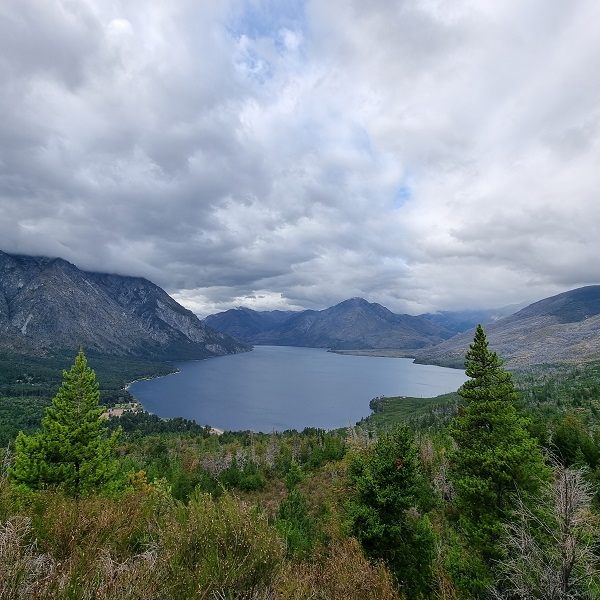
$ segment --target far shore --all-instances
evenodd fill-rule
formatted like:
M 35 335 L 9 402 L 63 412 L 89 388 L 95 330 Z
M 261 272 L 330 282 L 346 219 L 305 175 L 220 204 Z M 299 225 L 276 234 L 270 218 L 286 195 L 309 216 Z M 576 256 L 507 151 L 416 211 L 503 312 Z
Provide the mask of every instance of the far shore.
M 405 358 L 415 359 L 415 350 L 391 349 L 360 349 L 354 350 L 330 349 L 329 352 L 342 355 L 365 356 L 382 357 Z

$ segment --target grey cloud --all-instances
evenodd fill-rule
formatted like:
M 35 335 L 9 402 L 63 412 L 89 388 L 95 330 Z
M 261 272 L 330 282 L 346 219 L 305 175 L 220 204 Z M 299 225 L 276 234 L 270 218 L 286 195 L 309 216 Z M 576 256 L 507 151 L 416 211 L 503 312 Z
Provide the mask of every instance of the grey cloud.
M 2 70 L 10 76 L 10 81 L 28 80 L 32 77 L 39 77 L 43 79 L 59 79 L 69 90 L 74 90 L 84 82 L 86 61 L 94 52 L 100 40 L 101 30 L 87 2 L 71 3 L 47 2 L 42 6 L 35 0 L 6 0 L 0 13 L 0 51 Z
M 294 10 L 236 0 L 219 3 L 116 2 L 44 3 L 39 0 L 8 1 L 0 10 L 0 231 L 2 250 L 60 255 L 84 268 L 147 276 L 201 313 L 244 303 L 259 308 L 320 308 L 356 294 L 411 313 L 447 308 L 488 307 L 535 299 L 578 285 L 599 282 L 594 258 L 600 252 L 598 189 L 600 149 L 600 74 L 595 67 L 600 46 L 594 26 L 600 10 L 593 0 L 568 5 L 560 1 L 452 3 L 307 1 Z

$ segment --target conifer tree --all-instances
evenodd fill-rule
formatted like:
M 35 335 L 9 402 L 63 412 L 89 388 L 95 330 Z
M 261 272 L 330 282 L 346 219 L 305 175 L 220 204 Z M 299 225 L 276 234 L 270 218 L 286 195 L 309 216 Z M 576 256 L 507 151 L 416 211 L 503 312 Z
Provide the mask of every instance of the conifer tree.
M 513 384 L 511 374 L 505 371 L 497 354 L 489 351 L 486 337 L 482 326 L 478 325 L 473 342 L 465 357 L 466 374 L 469 378 L 457 392 L 465 401 L 449 430 L 457 445 L 457 449 L 450 456 L 461 522 L 471 541 L 488 561 L 497 558 L 497 542 L 517 487 L 524 498 L 536 492 L 549 473 L 537 442 L 527 431 L 527 419 L 519 415 L 515 406 L 518 394 Z
M 353 456 L 349 471 L 352 489 L 346 505 L 349 530 L 359 540 L 368 557 L 384 559 L 397 578 L 408 598 L 417 598 L 429 593 L 431 585 L 431 566 L 434 554 L 434 537 L 431 524 L 426 516 L 421 515 L 418 510 L 423 499 L 430 492 L 421 473 L 413 433 L 407 425 L 401 425 L 391 433 L 381 436 L 374 445 L 364 451 Z
M 101 416 L 104 409 L 99 406 L 99 391 L 94 372 L 89 367 L 81 349 L 70 371 L 63 371 L 64 381 L 42 421 L 42 430 L 29 437 L 20 431 L 15 444 L 16 452 L 15 463 L 10 475 L 13 480 L 31 489 L 41 489 L 54 486 L 62 488 L 68 494 L 77 497 L 96 491 L 101 491 L 116 473 L 117 467 L 114 451 L 120 431 L 108 437 L 105 424 Z

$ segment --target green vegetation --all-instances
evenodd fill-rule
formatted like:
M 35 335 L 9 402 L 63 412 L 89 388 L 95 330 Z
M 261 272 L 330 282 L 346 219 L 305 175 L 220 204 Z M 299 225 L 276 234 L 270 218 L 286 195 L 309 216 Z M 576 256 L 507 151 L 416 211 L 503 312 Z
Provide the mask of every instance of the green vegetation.
M 99 406 L 99 391 L 94 372 L 89 367 L 81 349 L 70 371 L 63 373 L 64 381 L 42 421 L 42 431 L 30 436 L 20 432 L 15 441 L 16 452 L 14 468 L 8 472 L 14 481 L 32 490 L 56 485 L 68 494 L 76 497 L 103 489 L 113 479 L 118 467 L 113 455 L 119 434 L 118 430 L 108 439 L 105 425 L 101 418 L 104 408 Z
M 13 443 L 19 431 L 32 432 L 39 427 L 46 408 L 51 401 L 44 397 L 0 397 L 0 447 L 4 447 Z
M 500 557 L 497 544 L 517 490 L 524 495 L 534 495 L 548 474 L 537 439 L 531 437 L 527 429 L 527 420 L 518 414 L 515 406 L 518 396 L 510 374 L 504 370 L 496 353 L 490 352 L 483 328 L 479 325 L 465 360 L 466 373 L 469 378 L 457 392 L 465 400 L 451 425 L 449 432 L 457 446 L 450 456 L 457 495 L 456 502 L 462 527 L 467 533 L 471 545 L 479 550 L 487 561 L 496 560 Z
M 13 442 L 20 430 L 30 434 L 40 427 L 46 408 L 50 406 L 57 389 L 61 383 L 63 370 L 68 368 L 72 362 L 72 356 L 31 357 L 0 352 L 0 447 L 4 447 Z M 100 392 L 100 403 L 107 408 L 121 402 L 129 402 L 134 399 L 125 388 L 126 384 L 137 379 L 156 377 L 175 372 L 175 368 L 171 365 L 121 357 L 101 356 L 92 354 L 87 357 L 93 361 Z
M 29 356 L 0 352 L 0 397 L 43 397 L 51 400 L 62 379 L 61 374 L 72 363 L 72 356 L 61 355 L 44 357 Z M 88 353 L 88 359 L 92 360 L 100 388 L 102 405 L 110 406 L 119 401 L 131 401 L 131 396 L 124 388 L 127 383 L 138 379 L 162 376 L 176 371 L 172 365 L 123 357 L 102 355 Z
M 467 357 L 468 380 L 458 393 L 433 399 L 374 399 L 372 416 L 351 429 L 326 432 L 315 428 L 266 434 L 243 431 L 214 435 L 209 428 L 185 419 L 163 420 L 142 411 L 101 422 L 94 379 L 80 357 L 57 395 L 60 377 L 52 376 L 55 387 L 48 396 L 29 394 L 35 383 L 48 390 L 51 380 L 9 380 L 24 390 L 0 406 L 0 432 L 8 442 L 0 452 L 0 598 L 206 599 L 289 600 L 309 599 L 491 599 L 600 597 L 597 483 L 600 479 L 600 435 L 595 412 L 600 396 L 599 365 L 541 367 L 509 376 L 480 330 Z M 17 428 L 36 426 L 35 413 L 51 405 L 42 431 L 19 437 L 36 441 L 34 450 L 60 439 L 64 454 L 72 446 L 56 412 L 68 414 L 74 433 L 78 422 L 68 408 L 73 399 L 89 395 L 88 420 L 80 440 L 113 439 L 115 453 L 106 445 L 102 466 L 94 465 L 100 480 L 72 480 L 69 470 L 40 469 L 53 479 L 26 478 L 28 443 L 13 445 Z M 26 409 L 21 416 L 11 412 L 11 406 Z M 122 433 L 116 442 L 105 430 Z
M 351 533 L 357 537 L 368 556 L 385 560 L 409 598 L 415 598 L 428 593 L 431 587 L 431 566 L 434 554 L 434 536 L 429 520 L 422 513 L 423 509 L 431 508 L 430 494 L 420 472 L 413 432 L 406 426 L 401 426 L 392 433 L 383 436 L 365 450 L 352 456 L 349 471 L 351 493 L 346 505 L 348 525 Z
M 452 417 L 456 414 L 456 410 L 460 397 L 455 392 L 431 398 L 419 398 L 402 396 L 394 397 L 380 397 L 370 400 L 371 415 L 361 420 L 359 425 L 375 430 L 390 430 L 406 422 L 416 429 L 437 428 L 448 425 Z

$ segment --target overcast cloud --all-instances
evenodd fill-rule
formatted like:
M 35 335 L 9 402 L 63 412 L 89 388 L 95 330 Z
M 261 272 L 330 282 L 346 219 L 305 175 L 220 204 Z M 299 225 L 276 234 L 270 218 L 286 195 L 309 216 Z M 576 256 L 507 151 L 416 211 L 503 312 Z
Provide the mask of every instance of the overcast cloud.
M 148 277 L 201 316 L 240 305 L 256 308 L 322 308 L 359 295 L 401 313 L 492 307 L 535 300 L 583 285 L 600 283 L 600 3 L 596 0 L 393 0 L 218 0 L 4 0 L 0 7 L 0 248 L 6 252 L 60 256 L 85 269 Z

